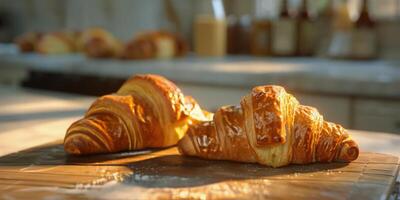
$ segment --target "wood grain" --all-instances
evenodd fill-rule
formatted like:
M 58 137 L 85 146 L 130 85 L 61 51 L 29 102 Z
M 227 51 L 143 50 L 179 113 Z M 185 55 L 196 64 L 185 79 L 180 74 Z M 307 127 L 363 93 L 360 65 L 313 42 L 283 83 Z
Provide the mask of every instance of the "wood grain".
M 292 165 L 281 168 L 271 168 L 255 164 L 250 164 L 225 161 L 212 161 L 189 157 L 180 156 L 175 147 L 164 149 L 156 149 L 105 155 L 98 155 L 86 157 L 70 157 L 65 154 L 60 140 L 49 144 L 0 157 L 0 198 L 47 198 L 80 199 L 92 198 L 113 199 L 210 199 L 248 198 L 263 199 L 267 198 L 282 199 L 386 199 L 391 191 L 399 170 L 399 158 L 383 154 L 362 152 L 357 160 L 351 163 L 339 163 L 300 165 Z

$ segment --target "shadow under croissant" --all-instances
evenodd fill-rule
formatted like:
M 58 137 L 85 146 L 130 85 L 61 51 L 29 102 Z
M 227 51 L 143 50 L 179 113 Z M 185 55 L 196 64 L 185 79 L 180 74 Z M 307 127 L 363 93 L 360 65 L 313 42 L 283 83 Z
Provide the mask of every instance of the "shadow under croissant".
M 0 157 L 0 166 L 8 166 L 37 165 L 80 165 L 103 166 L 101 165 L 110 166 L 114 166 L 127 165 L 123 162 L 114 163 L 110 163 L 111 161 L 116 160 L 120 160 L 126 158 L 131 158 L 136 156 L 145 155 L 154 152 L 162 150 L 163 149 L 147 149 L 134 151 L 124 152 L 105 154 L 100 154 L 81 156 L 72 156 L 67 154 L 64 150 L 63 145 L 61 140 L 56 142 L 47 144 L 13 153 Z
M 279 176 L 279 180 L 285 179 L 285 174 L 289 180 L 293 175 L 322 171 L 327 171 L 345 167 L 349 163 L 320 163 L 304 165 L 291 165 L 279 168 L 274 168 L 268 167 L 258 164 L 234 162 L 235 161 L 209 160 L 193 157 L 174 155 L 167 155 L 127 164 L 134 173 L 124 179 L 123 184 L 132 185 L 138 185 L 143 187 L 154 188 L 168 187 L 173 188 L 199 186 L 226 181 L 236 180 L 261 179 L 265 178 L 272 179 Z
M 291 180 L 296 174 L 303 175 L 314 172 L 334 170 L 348 165 L 348 163 L 321 163 L 305 165 L 291 165 L 280 168 L 272 168 L 257 164 L 243 163 L 228 161 L 206 160 L 199 158 L 178 155 L 175 148 L 159 149 L 150 149 L 135 151 L 110 154 L 103 154 L 87 156 L 70 156 L 65 153 L 62 145 L 60 141 L 55 143 L 29 149 L 0 157 L 0 167 L 11 166 L 61 166 L 70 165 L 107 167 L 112 166 L 123 166 L 132 172 L 122 178 L 121 184 L 128 186 L 139 186 L 147 188 L 179 188 L 205 185 L 227 181 L 235 181 L 255 179 L 262 179 Z M 156 155 L 159 151 L 164 153 Z

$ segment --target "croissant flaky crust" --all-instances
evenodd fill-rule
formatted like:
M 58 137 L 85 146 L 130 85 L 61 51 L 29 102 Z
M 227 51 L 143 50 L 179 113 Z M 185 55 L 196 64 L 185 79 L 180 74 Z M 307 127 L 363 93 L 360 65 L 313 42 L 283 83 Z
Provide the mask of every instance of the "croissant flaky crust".
M 197 103 L 189 96 L 185 97 L 177 86 L 163 77 L 155 75 L 137 75 L 125 82 L 116 94 L 108 95 L 101 97 L 94 102 L 88 110 L 83 118 L 73 123 L 67 131 L 64 141 L 64 148 L 67 153 L 79 155 L 101 153 L 116 152 L 140 149 L 148 147 L 165 147 L 173 145 L 177 143 L 179 139 L 183 137 L 191 123 L 199 121 L 210 120 L 212 116 L 201 109 Z
M 253 88 L 251 93 L 242 98 L 240 106 L 226 106 L 221 108 L 216 112 L 212 121 L 199 122 L 190 127 L 186 135 L 178 144 L 179 149 L 182 154 L 210 159 L 228 160 L 257 163 L 274 167 L 284 166 L 290 164 L 304 164 L 316 162 L 323 162 L 342 161 L 346 162 L 355 160 L 360 152 L 358 146 L 342 126 L 325 121 L 315 108 L 302 105 L 291 95 L 286 92 L 282 86 L 261 86 Z

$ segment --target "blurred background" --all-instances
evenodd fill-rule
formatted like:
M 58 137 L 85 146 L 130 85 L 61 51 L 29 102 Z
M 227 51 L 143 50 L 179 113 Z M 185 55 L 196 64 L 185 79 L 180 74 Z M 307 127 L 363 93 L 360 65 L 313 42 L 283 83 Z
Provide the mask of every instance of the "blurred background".
M 152 0 L 144 2 L 139 0 L 89 0 L 84 2 L 77 0 L 22 0 L 18 1 L 6 0 L 0 0 L 1 30 L 1 42 L 11 42 L 14 37 L 28 31 L 57 31 L 65 29 L 80 30 L 96 26 L 106 29 L 122 40 L 130 40 L 134 34 L 147 30 L 154 30 L 158 29 L 175 30 L 176 23 L 178 23 L 180 33 L 192 44 L 194 20 L 199 14 L 212 13 L 212 1 L 204 0 L 170 0 L 166 1 L 160 0 Z M 380 35 L 381 44 L 383 48 L 382 56 L 391 57 L 396 51 L 399 44 L 398 40 L 389 41 L 399 29 L 400 4 L 398 0 L 367 0 L 368 11 L 371 18 L 377 22 L 376 27 Z M 223 0 L 225 15 L 233 21 L 242 20 L 244 24 L 258 19 L 274 20 L 279 18 L 283 0 L 250 0 L 246 1 L 234 0 Z M 335 11 L 345 4 L 351 20 L 355 22 L 359 16 L 362 9 L 363 0 L 320 0 L 307 2 L 307 11 L 310 18 L 314 21 L 322 20 L 327 17 L 334 18 Z M 288 0 L 287 9 L 293 17 L 299 17 L 302 5 L 302 0 Z M 330 24 L 324 24 L 327 28 Z
M 19 87 L 93 96 L 98 96 L 114 92 L 129 76 L 140 73 L 153 73 L 163 75 L 172 80 L 187 94 L 195 97 L 206 109 L 213 110 L 223 105 L 239 103 L 241 97 L 256 85 L 271 84 L 283 85 L 304 104 L 317 107 L 327 120 L 340 123 L 347 128 L 400 133 L 400 5 L 400 0 L 246 0 L 87 0 L 0 0 L 0 84 L 5 87 Z

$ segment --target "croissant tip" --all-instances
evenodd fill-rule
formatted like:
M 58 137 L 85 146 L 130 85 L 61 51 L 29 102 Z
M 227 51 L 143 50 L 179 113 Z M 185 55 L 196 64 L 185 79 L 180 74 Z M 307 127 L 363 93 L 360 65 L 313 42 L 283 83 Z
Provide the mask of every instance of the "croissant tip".
M 66 153 L 73 155 L 80 155 L 81 153 L 80 149 L 75 145 L 73 144 L 75 143 L 68 142 L 64 142 L 64 149 Z
M 347 162 L 352 161 L 357 159 L 359 155 L 359 149 L 357 144 L 352 140 L 351 140 L 347 142 L 342 146 L 338 159 L 340 161 L 342 161 Z
M 64 149 L 67 154 L 74 155 L 86 155 L 91 154 L 102 153 L 106 150 L 100 146 L 97 142 L 87 137 L 78 134 L 74 134 L 72 135 L 67 135 L 67 136 L 64 141 Z

